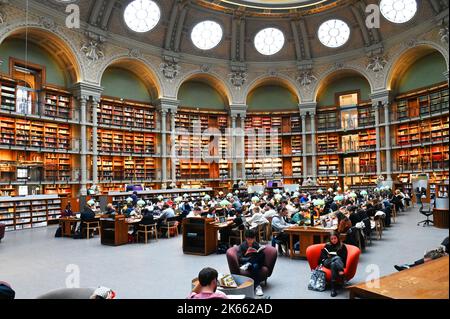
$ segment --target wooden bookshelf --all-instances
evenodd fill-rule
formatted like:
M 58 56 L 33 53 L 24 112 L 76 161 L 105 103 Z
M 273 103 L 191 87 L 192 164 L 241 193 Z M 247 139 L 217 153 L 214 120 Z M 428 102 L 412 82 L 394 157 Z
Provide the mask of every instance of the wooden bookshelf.
M 337 155 L 326 155 L 322 156 L 318 156 L 318 175 L 320 176 L 337 175 L 339 174 L 339 156 Z
M 317 120 L 317 131 L 332 130 L 339 129 L 340 127 L 340 118 L 336 109 L 337 108 L 330 108 L 332 109 L 320 110 L 318 111 L 316 116 Z
M 0 78 L 0 95 L 1 101 L 0 108 L 2 111 L 11 112 L 15 112 L 16 110 L 16 84 L 14 80 L 10 79 L 8 79 Z
M 59 218 L 62 210 L 61 205 L 61 201 L 57 195 L 33 195 L 35 196 L 15 197 L 0 197 L 0 222 L 6 224 L 6 231 L 10 231 L 44 227 L 48 225 L 48 222 Z
M 371 105 L 361 105 L 359 106 L 358 107 L 358 127 L 371 126 L 375 125 L 375 111 Z
M 72 146 L 71 128 L 69 124 L 50 123 L 24 119 L 16 118 L 0 117 L 0 143 L 4 145 L 14 146 L 29 147 L 43 148 L 63 150 L 70 150 Z
M 60 154 L 46 153 L 44 157 L 44 177 L 45 181 L 63 181 L 67 182 L 72 180 L 72 159 L 71 155 L 67 154 Z
M 150 105 L 127 100 L 123 101 L 105 97 L 99 103 L 97 112 L 98 114 L 98 123 L 101 125 L 115 126 L 127 128 L 132 128 L 155 129 L 156 127 L 155 114 L 156 112 L 154 107 Z
M 155 155 L 156 151 L 156 134 L 151 133 L 131 132 L 115 130 L 98 129 L 98 143 L 100 152 L 113 153 L 127 153 L 151 155 Z
M 339 135 L 337 134 L 318 134 L 317 137 L 317 149 L 318 153 L 334 153 L 338 151 L 339 149 Z
M 407 93 L 397 97 L 396 99 L 394 115 L 394 120 L 405 120 L 416 117 L 427 117 L 447 111 L 449 106 L 448 101 L 448 88 L 447 84 L 442 84 L 414 92 Z
M 359 172 L 364 174 L 369 173 L 376 173 L 377 168 L 376 163 L 376 152 L 366 152 L 368 153 L 363 153 L 359 155 Z
M 156 179 L 157 162 L 154 158 L 123 157 L 118 156 L 98 156 L 98 174 L 100 182 L 107 181 L 126 181 L 124 180 L 137 181 L 152 180 Z
M 449 169 L 448 160 L 449 160 L 448 153 L 448 145 L 441 144 L 443 145 L 438 145 L 419 147 L 400 149 L 395 151 L 394 155 L 395 160 L 393 169 L 396 171 L 412 171 L 435 170 Z
M 72 95 L 68 92 L 58 89 L 44 87 L 44 115 L 48 117 L 58 118 L 65 119 L 73 119 L 73 100 Z
M 375 129 L 371 129 L 369 130 L 362 130 L 358 131 L 358 150 L 376 149 L 376 131 Z
M 449 115 L 443 117 L 432 119 L 420 121 L 416 121 L 398 125 L 396 132 L 396 145 L 401 146 L 413 145 L 432 142 L 448 142 L 449 136 Z
M 449 174 L 448 170 L 446 171 L 438 172 L 434 172 L 430 174 L 430 180 L 429 178 L 430 188 L 430 195 L 432 195 L 436 196 L 437 190 L 439 189 L 439 185 L 445 184 L 444 183 L 444 181 L 449 179 Z

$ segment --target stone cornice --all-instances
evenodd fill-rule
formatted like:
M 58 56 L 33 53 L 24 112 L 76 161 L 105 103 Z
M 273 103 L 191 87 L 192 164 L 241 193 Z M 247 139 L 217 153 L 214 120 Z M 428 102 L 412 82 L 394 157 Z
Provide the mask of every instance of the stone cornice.
M 84 96 L 92 97 L 94 99 L 98 101 L 99 101 L 104 89 L 103 87 L 99 86 L 89 83 L 83 82 L 79 82 L 72 86 L 72 91 L 74 95 L 79 97 Z
M 179 106 L 180 106 L 180 101 L 175 99 L 168 98 L 164 98 L 164 97 L 159 99 L 154 102 L 158 109 L 168 111 L 175 112 L 177 111 Z

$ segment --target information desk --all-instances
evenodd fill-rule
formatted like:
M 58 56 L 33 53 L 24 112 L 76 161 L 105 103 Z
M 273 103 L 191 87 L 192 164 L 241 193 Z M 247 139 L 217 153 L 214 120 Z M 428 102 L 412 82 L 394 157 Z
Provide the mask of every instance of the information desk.
M 337 229 L 335 228 L 312 227 L 308 226 L 294 226 L 287 228 L 283 231 L 289 235 L 289 240 L 290 248 L 289 246 L 290 254 L 290 258 L 299 257 L 306 257 L 306 250 L 310 245 L 324 243 L 329 239 L 330 233 Z M 298 254 L 294 250 L 294 237 L 298 238 L 300 245 L 300 249 Z
M 449 227 L 449 210 L 447 209 L 442 209 L 434 208 L 433 211 L 433 218 L 434 226 L 438 228 L 443 228 L 448 229 Z
M 435 260 L 380 278 L 377 283 L 362 283 L 349 287 L 351 299 L 359 298 L 394 299 L 449 299 L 449 256 L 445 256 Z

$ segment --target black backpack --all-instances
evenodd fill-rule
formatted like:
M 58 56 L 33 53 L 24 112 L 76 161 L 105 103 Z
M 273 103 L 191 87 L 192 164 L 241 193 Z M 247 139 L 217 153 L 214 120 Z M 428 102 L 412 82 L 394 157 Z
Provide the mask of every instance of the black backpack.
M 59 226 L 56 231 L 54 237 L 58 238 L 61 237 L 62 237 L 62 228 L 63 227 Z

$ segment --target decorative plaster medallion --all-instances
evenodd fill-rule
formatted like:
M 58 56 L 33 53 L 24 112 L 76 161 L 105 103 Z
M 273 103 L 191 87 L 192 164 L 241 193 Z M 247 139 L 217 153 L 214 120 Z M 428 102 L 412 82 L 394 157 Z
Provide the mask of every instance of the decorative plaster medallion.
M 45 28 L 52 31 L 55 31 L 57 26 L 55 22 L 52 18 L 48 17 L 40 17 L 39 20 L 39 24 L 43 26 Z

